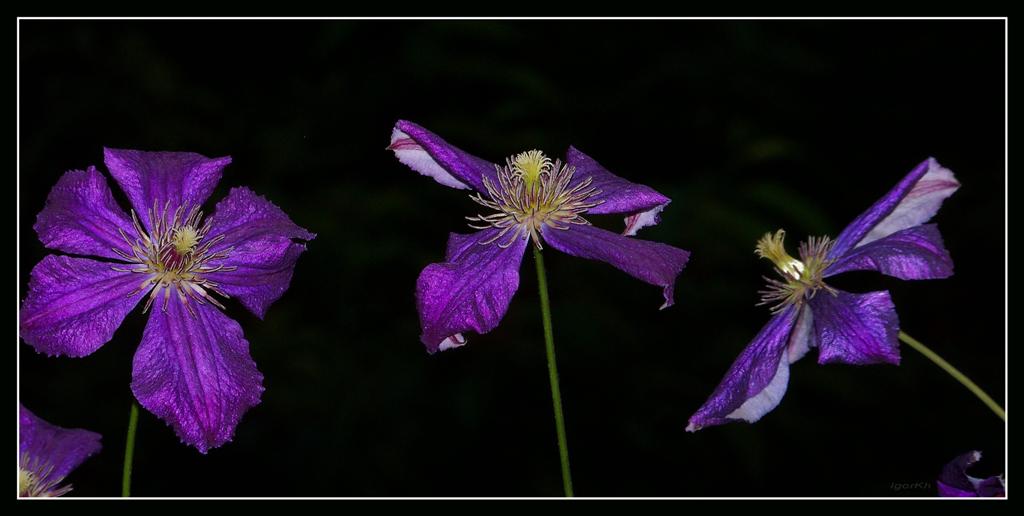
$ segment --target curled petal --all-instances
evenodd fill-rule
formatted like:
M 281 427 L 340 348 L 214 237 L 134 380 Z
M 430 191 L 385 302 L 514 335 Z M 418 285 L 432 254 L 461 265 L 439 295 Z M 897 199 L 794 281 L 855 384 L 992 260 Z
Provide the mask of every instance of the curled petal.
M 796 308 L 791 306 L 773 316 L 735 361 L 721 382 L 703 406 L 690 418 L 687 431 L 693 432 L 705 427 L 737 421 L 755 422 L 777 406 L 786 392 L 788 383 L 790 359 L 786 353 L 788 348 L 799 349 L 805 342 L 802 337 L 792 338 L 798 315 Z
M 446 262 L 430 264 L 421 273 L 417 281 L 416 296 L 422 331 L 421 340 L 429 353 L 461 346 L 466 340 L 461 333 L 470 330 L 483 334 L 495 328 L 503 317 L 518 287 L 520 265 L 527 243 L 526 239 L 516 236 L 507 248 L 499 247 L 509 241 L 509 234 L 487 244 L 498 236 L 500 230 L 492 228 L 468 235 L 450 234 Z
M 940 497 L 1005 497 L 1005 481 L 1001 475 L 983 479 L 973 477 L 967 474 L 967 470 L 981 459 L 981 451 L 972 451 L 959 456 L 944 467 L 937 484 Z
M 144 295 L 140 288 L 144 279 L 138 274 L 112 270 L 112 264 L 84 258 L 48 255 L 32 271 L 27 295 L 19 313 L 21 337 L 40 353 L 78 357 L 89 355 L 110 340 L 124 318 Z
M 34 227 L 42 243 L 49 248 L 73 254 L 97 256 L 121 260 L 114 248 L 130 254 L 129 245 L 119 230 L 130 238 L 134 237 L 135 231 L 130 218 L 117 204 L 104 176 L 92 166 L 85 171 L 76 170 L 65 173 L 49 193 L 44 209 L 38 215 Z
M 544 240 L 556 249 L 574 256 L 605 262 L 640 280 L 663 288 L 664 302 L 662 309 L 669 307 L 674 303 L 674 283 L 688 260 L 689 252 L 661 243 L 630 238 L 588 225 L 573 225 L 567 230 L 554 229 L 546 225 L 542 233 Z
M 90 456 L 101 450 L 101 435 L 84 429 L 67 429 L 49 423 L 19 404 L 19 430 L 20 452 L 25 463 L 19 466 L 27 468 L 34 475 L 39 475 L 33 481 L 38 485 L 55 485 L 60 482 Z
M 173 427 L 182 441 L 196 447 L 202 454 L 230 440 L 241 417 L 250 408 L 260 402 L 263 377 L 249 353 L 249 345 L 237 323 L 209 304 L 198 304 L 190 299 L 189 304 L 193 314 L 174 293 L 165 305 L 162 299 L 154 304 L 139 347 L 134 357 L 131 389 L 141 405 Z
M 399 161 L 423 175 L 432 177 L 440 184 L 459 189 L 472 188 L 480 192 L 487 192 L 482 179 L 487 177 L 493 184 L 498 184 L 495 164 L 467 153 L 451 145 L 437 135 L 414 123 L 399 119 L 394 128 L 388 149 L 394 151 Z
M 171 213 L 180 206 L 199 206 L 208 198 L 221 178 L 223 168 L 232 162 L 230 157 L 208 158 L 199 154 L 186 152 L 152 152 L 105 148 L 104 152 L 106 165 L 111 174 L 127 195 L 132 206 L 148 230 L 152 228 L 148 213 L 156 205 L 162 211 L 168 202 Z
M 820 349 L 819 363 L 842 363 L 858 365 L 881 363 L 898 364 L 900 359 L 898 341 L 899 321 L 888 292 L 883 291 L 859 294 L 837 291 L 836 296 L 823 292 L 818 293 L 809 303 L 814 313 L 814 329 Z
M 655 225 L 660 221 L 660 213 L 671 201 L 665 196 L 647 186 L 631 182 L 613 174 L 591 158 L 574 147 L 570 147 L 567 153 L 567 163 L 576 169 L 571 186 L 589 179 L 593 182 L 589 186 L 601 192 L 588 199 L 588 202 L 602 202 L 587 212 L 593 214 L 612 214 L 627 213 L 624 235 L 632 236 L 643 227 Z
M 314 239 L 316 235 L 293 223 L 281 209 L 263 197 L 246 188 L 234 188 L 217 206 L 211 218 L 212 222 L 208 239 L 221 239 L 211 247 L 211 252 L 226 251 L 228 256 L 219 263 L 229 269 L 205 274 L 206 278 L 216 283 L 218 289 L 236 298 L 250 311 L 262 319 L 271 304 L 281 297 L 288 287 L 298 258 L 306 249 L 305 244 L 294 240 L 308 241 Z
M 957 190 L 960 185 L 950 170 L 943 167 L 933 158 L 929 158 L 914 169 L 889 192 L 851 223 L 839 236 L 829 256 L 835 258 L 841 257 L 853 248 L 867 244 L 899 231 L 928 222 L 937 212 L 943 201 Z
M 840 258 L 826 270 L 824 276 L 828 277 L 843 272 L 857 270 L 875 270 L 891 276 L 906 280 L 933 279 L 945 278 L 953 275 L 953 262 L 943 244 L 941 236 L 935 224 L 926 224 L 901 230 L 853 249 Z

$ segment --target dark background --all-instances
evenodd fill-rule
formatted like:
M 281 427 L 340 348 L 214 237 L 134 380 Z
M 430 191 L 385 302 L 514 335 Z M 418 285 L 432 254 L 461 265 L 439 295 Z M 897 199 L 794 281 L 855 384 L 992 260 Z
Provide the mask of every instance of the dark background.
M 511 22 L 24 21 L 20 23 L 20 299 L 33 265 L 47 253 L 31 228 L 49 190 L 65 170 L 102 165 L 102 146 L 233 156 L 210 205 L 236 185 L 248 185 L 280 206 L 299 224 L 319 234 L 299 263 L 290 289 L 261 322 L 232 302 L 227 313 L 241 322 L 265 381 L 264 400 L 241 420 L 234 441 L 204 456 L 182 444 L 164 423 L 143 410 L 136 453 L 134 493 L 141 496 L 477 496 L 558 496 L 561 486 L 532 259 L 525 257 L 519 291 L 500 327 L 459 350 L 428 356 L 420 343 L 413 289 L 421 268 L 442 259 L 448 232 L 468 232 L 463 217 L 477 210 L 465 193 L 443 187 L 400 164 L 385 148 L 396 119 L 414 120 L 470 152 L 495 161 L 533 147 L 558 156 L 572 143 L 621 176 L 652 186 L 673 199 L 660 224 L 639 235 L 693 251 L 676 287 L 677 306 L 660 312 L 661 292 L 608 266 L 546 251 L 575 489 L 582 496 L 932 496 L 936 474 L 955 455 L 976 448 L 986 453 L 978 475 L 1003 472 L 1003 423 L 964 388 L 905 345 L 901 366 L 818 366 L 815 351 L 795 366 L 782 405 L 755 425 L 737 424 L 686 434 L 683 427 L 769 315 L 765 307 L 754 307 L 770 265 L 752 254 L 759 235 L 784 227 L 792 250 L 808 234 L 833 236 L 930 154 L 954 171 L 963 185 L 935 217 L 957 266 L 955 277 L 938 281 L 904 282 L 871 273 L 846 274 L 831 284 L 855 292 L 890 289 L 904 330 L 934 348 L 1002 402 L 1004 378 L 1004 27 L 1001 21 L 614 21 Z M 78 496 L 119 495 L 132 358 L 146 320 L 136 308 L 110 342 L 87 359 L 48 358 L 19 343 L 21 400 L 41 417 L 61 425 L 102 432 L 105 448 L 69 477 Z M 594 216 L 597 225 L 621 230 L 621 218 Z M 893 483 L 921 483 L 932 487 L 896 490 Z

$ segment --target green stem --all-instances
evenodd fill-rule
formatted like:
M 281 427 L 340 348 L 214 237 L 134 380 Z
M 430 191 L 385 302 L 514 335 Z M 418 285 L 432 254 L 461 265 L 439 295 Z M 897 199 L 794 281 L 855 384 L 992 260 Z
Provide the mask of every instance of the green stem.
M 134 451 L 138 422 L 139 408 L 137 403 L 133 400 L 130 411 L 124 460 L 122 483 L 122 497 L 129 497 L 130 493 Z
M 564 492 L 566 497 L 573 497 L 573 492 L 567 442 L 556 361 L 552 326 L 550 305 L 544 261 L 540 250 L 534 247 L 533 251 L 537 274 L 541 305 L 541 311 L 545 341 L 549 376 L 560 457 Z
M 1004 409 L 997 403 L 982 389 L 965 375 L 923 344 L 907 334 L 901 331 L 899 333 L 899 339 L 919 352 L 929 359 L 963 385 L 984 403 L 998 416 L 1005 421 L 1006 418 Z

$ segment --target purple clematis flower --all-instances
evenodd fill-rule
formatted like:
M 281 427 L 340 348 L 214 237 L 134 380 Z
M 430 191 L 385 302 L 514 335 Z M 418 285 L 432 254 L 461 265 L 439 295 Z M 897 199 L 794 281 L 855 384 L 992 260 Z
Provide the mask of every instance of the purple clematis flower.
M 973 477 L 967 474 L 967 470 L 981 459 L 981 451 L 973 451 L 959 456 L 944 467 L 937 484 L 940 497 L 1005 497 L 1005 481 L 1002 475 L 998 475 L 983 479 Z
M 39 418 L 19 403 L 19 435 L 20 451 L 18 475 L 20 497 L 54 497 L 63 495 L 72 490 L 71 484 L 60 485 L 71 471 L 78 467 L 83 461 L 101 449 L 101 436 L 97 433 L 81 429 L 67 429 L 53 425 Z
M 819 347 L 819 363 L 844 363 L 858 365 L 880 363 L 899 364 L 898 318 L 888 292 L 848 293 L 829 286 L 824 279 L 847 271 L 873 270 L 905 280 L 946 278 L 953 274 L 953 264 L 935 224 L 925 224 L 938 210 L 943 200 L 955 192 L 959 185 L 952 172 L 930 158 L 914 169 L 892 190 L 857 218 L 833 241 L 827 237 L 811 238 L 799 247 L 799 260 L 788 255 L 784 247 L 784 231 L 766 234 L 757 244 L 756 254 L 771 261 L 781 279 L 769 279 L 760 304 L 773 304 L 773 317 L 740 355 L 707 401 L 689 420 L 688 431 L 735 421 L 755 422 L 778 405 L 787 388 L 790 364 L 798 360 L 812 347 Z
M 218 297 L 236 297 L 242 305 L 262 319 L 268 307 L 288 289 L 296 261 L 314 235 L 293 223 L 281 209 L 245 187 L 233 188 L 206 219 L 200 209 L 220 179 L 229 157 L 210 159 L 198 154 L 105 149 L 105 164 L 133 206 L 130 216 L 118 206 L 104 176 L 94 168 L 67 172 L 53 188 L 34 226 L 44 246 L 74 255 L 96 256 L 100 259 L 55 255 L 46 256 L 32 271 L 28 294 L 20 311 L 21 336 L 40 353 L 78 357 L 91 354 L 110 339 L 127 314 L 143 299 L 149 318 L 133 362 L 131 389 L 141 405 L 174 427 L 179 437 L 203 453 L 230 440 L 241 416 L 260 401 L 263 379 L 251 356 L 240 325 L 225 315 Z
M 582 215 L 587 214 L 626 214 L 624 235 L 633 236 L 640 228 L 659 223 L 659 214 L 671 200 L 647 186 L 632 183 L 612 174 L 591 158 L 570 146 L 565 162 L 554 162 L 537 149 L 510 157 L 503 166 L 475 157 L 449 144 L 435 134 L 411 122 L 399 121 L 393 131 L 389 148 L 402 163 L 448 187 L 475 190 L 471 198 L 494 214 L 468 217 L 477 233 L 450 235 L 445 262 L 427 265 L 417 281 L 417 301 L 422 330 L 421 340 L 429 353 L 465 345 L 464 331 L 486 333 L 498 325 L 518 287 L 520 262 L 530 240 L 540 249 L 544 243 L 573 256 L 604 261 L 638 279 L 663 288 L 664 308 L 672 305 L 674 282 L 688 260 L 689 252 L 664 244 L 631 238 L 593 227 Z

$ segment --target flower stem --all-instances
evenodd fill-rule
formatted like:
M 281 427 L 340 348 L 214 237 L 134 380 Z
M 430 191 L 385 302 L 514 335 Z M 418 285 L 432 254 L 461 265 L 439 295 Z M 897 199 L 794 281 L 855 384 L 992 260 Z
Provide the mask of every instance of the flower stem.
M 1006 418 L 1004 409 L 997 403 L 983 390 L 965 375 L 923 344 L 907 334 L 901 331 L 899 333 L 899 339 L 919 352 L 929 359 L 963 385 L 984 403 L 998 416 L 1005 422 Z
M 137 403 L 133 400 L 130 411 L 124 460 L 122 483 L 122 497 L 130 497 L 131 480 L 135 442 L 138 423 L 139 408 Z
M 533 246 L 533 251 L 537 274 L 541 305 L 541 311 L 545 341 L 549 376 L 560 457 L 564 492 L 566 497 L 573 497 L 573 491 L 564 419 L 554 345 L 550 305 L 544 261 L 540 250 Z

